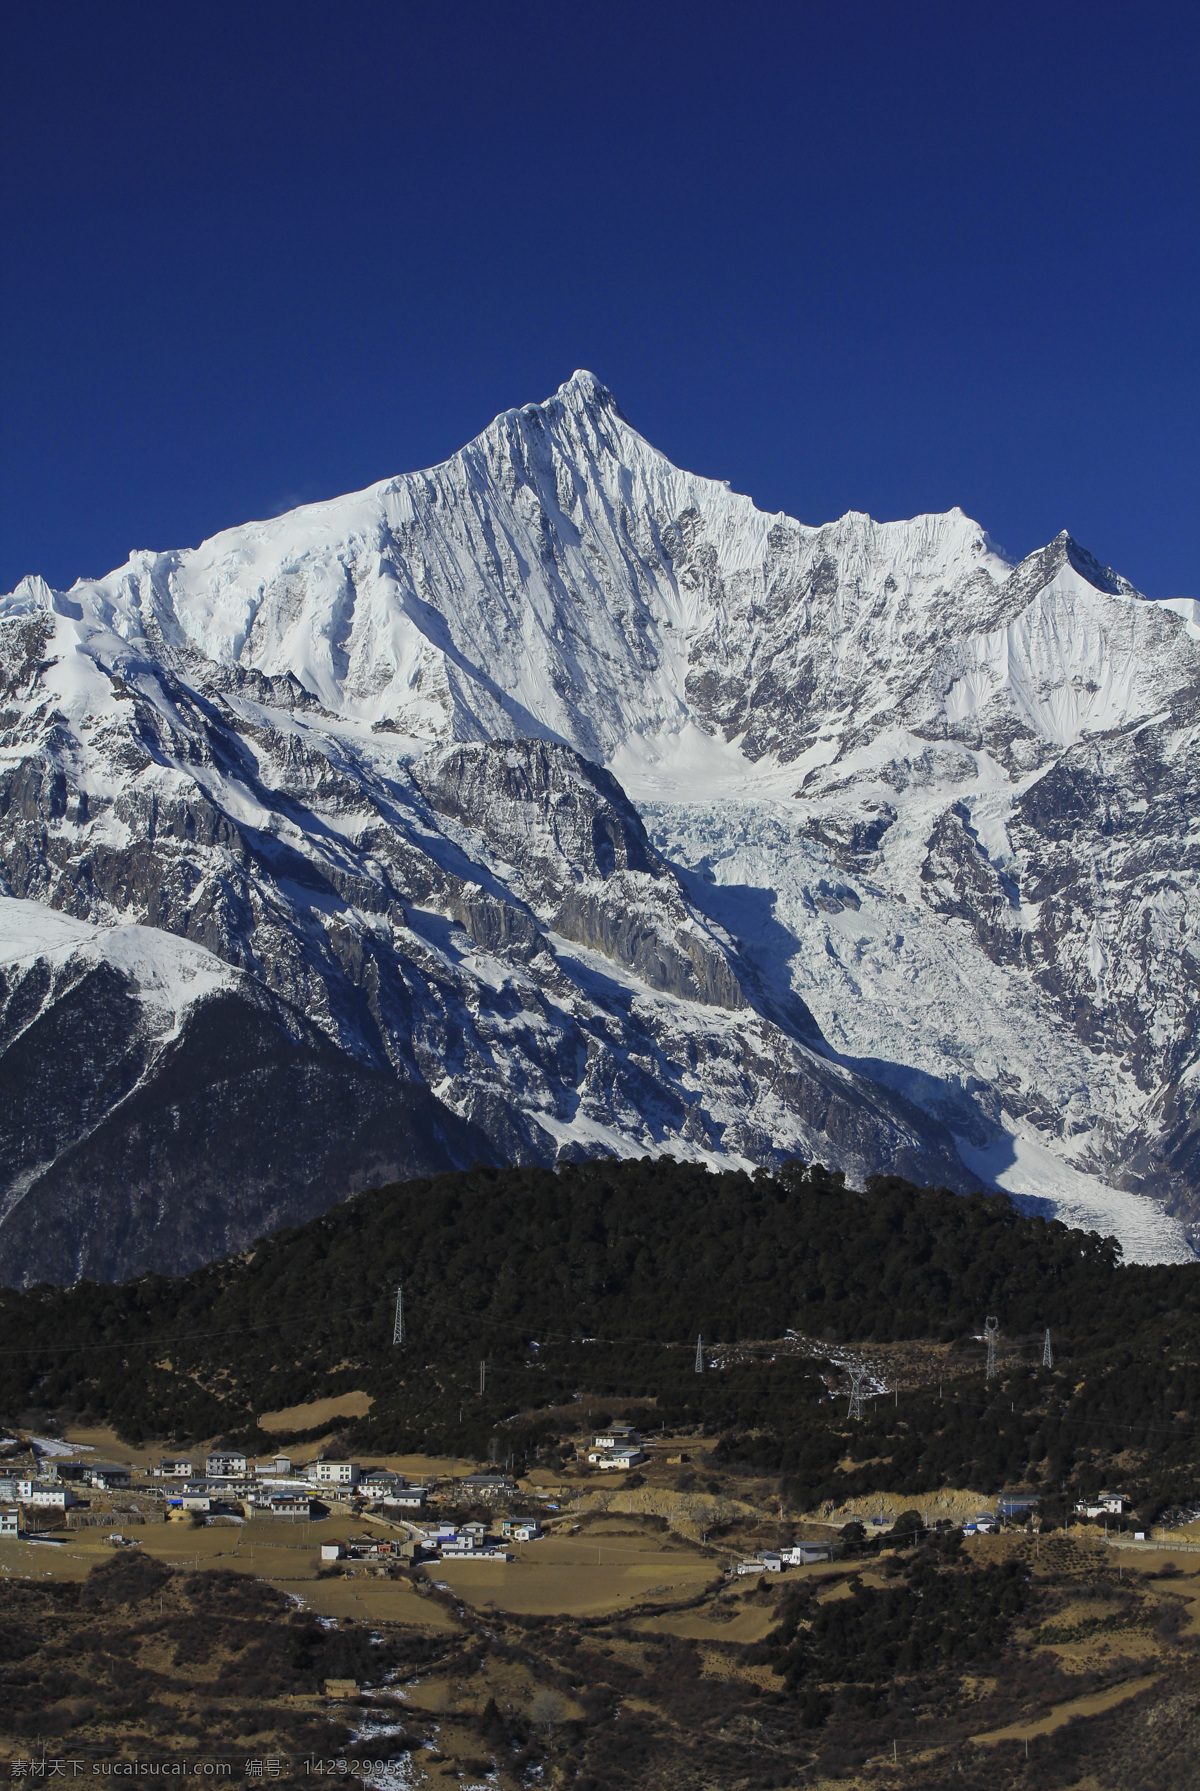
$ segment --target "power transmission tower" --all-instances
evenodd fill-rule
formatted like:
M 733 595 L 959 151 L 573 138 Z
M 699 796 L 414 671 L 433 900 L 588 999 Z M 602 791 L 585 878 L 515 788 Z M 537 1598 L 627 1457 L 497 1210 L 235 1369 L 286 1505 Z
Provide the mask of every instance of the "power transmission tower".
M 406 1340 L 406 1332 L 403 1305 L 402 1285 L 397 1286 L 393 1341 L 393 1346 L 399 1346 L 404 1344 Z
M 986 1380 L 998 1377 L 997 1346 L 999 1331 L 999 1317 L 988 1316 L 985 1321 L 984 1331 L 987 1342 L 987 1353 Z
M 695 1372 L 699 1374 L 704 1372 L 704 1364 L 702 1346 L 702 1335 L 698 1334 L 696 1350 L 695 1365 Z
M 861 1419 L 863 1415 L 863 1392 L 868 1378 L 864 1369 L 851 1369 L 851 1388 L 849 1399 L 848 1419 Z
M 1042 1365 L 1046 1368 L 1054 1368 L 1054 1355 L 1052 1346 L 1050 1329 L 1048 1327 L 1045 1332 Z
M 485 1395 L 486 1381 L 486 1361 L 481 1359 L 480 1366 L 480 1377 L 479 1392 L 481 1397 Z

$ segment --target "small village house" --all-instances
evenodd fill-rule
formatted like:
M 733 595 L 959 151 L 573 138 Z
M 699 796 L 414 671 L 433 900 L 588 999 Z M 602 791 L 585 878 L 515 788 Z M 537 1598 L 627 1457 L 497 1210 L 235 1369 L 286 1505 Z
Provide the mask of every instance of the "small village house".
M 66 1483 L 33 1479 L 20 1479 L 17 1484 L 17 1502 L 33 1508 L 65 1511 L 79 1504 L 72 1487 Z
M 358 1483 L 358 1469 L 356 1464 L 350 1461 L 316 1460 L 307 1464 L 306 1475 L 309 1480 L 318 1486 L 349 1490 Z
M 503 1519 L 500 1526 L 502 1535 L 517 1541 L 525 1542 L 540 1539 L 542 1535 L 541 1523 L 537 1518 L 519 1517 Z
M 595 1446 L 612 1450 L 619 1448 L 634 1446 L 640 1447 L 642 1440 L 640 1432 L 635 1427 L 618 1423 L 610 1426 L 605 1430 L 595 1435 Z
M 402 1509 L 423 1510 L 427 1499 L 427 1488 L 420 1486 L 412 1486 L 402 1485 L 384 1495 L 384 1502 Z
M 1127 1515 L 1131 1507 L 1129 1499 L 1122 1493 L 1111 1491 L 1102 1491 L 1092 1497 L 1079 1500 L 1073 1505 L 1076 1514 L 1090 1518 Z
M 191 1479 L 193 1472 L 193 1465 L 190 1459 L 179 1456 L 161 1458 L 158 1467 L 153 1470 L 154 1477 L 173 1479 Z
M 87 1483 L 99 1490 L 123 1490 L 129 1488 L 131 1481 L 131 1471 L 128 1465 L 105 1462 L 88 1463 L 86 1474 Z

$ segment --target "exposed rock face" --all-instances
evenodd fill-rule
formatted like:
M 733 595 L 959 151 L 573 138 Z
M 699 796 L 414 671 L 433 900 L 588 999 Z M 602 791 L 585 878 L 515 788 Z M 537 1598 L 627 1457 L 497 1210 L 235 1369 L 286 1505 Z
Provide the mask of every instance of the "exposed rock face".
M 331 1176 L 348 1191 L 378 1181 L 460 1167 L 490 1153 L 486 1139 L 414 1081 L 403 1082 L 335 1050 L 327 1036 L 257 984 L 196 947 L 134 926 L 103 933 L 54 916 L 51 928 L 35 913 L 26 928 L 36 936 L 36 952 L 0 970 L 0 1103 L 4 1111 L 0 1271 L 6 1281 L 108 1279 L 146 1270 L 168 1271 L 243 1247 L 265 1231 L 313 1216 L 328 1204 Z
M 813 529 L 670 465 L 636 434 L 602 386 L 579 374 L 548 403 L 506 413 L 445 465 L 218 537 L 187 553 L 138 553 L 109 577 L 58 594 L 34 577 L 0 602 L 0 944 L 11 1118 L 0 1123 L 0 1272 L 14 1280 L 184 1265 L 401 1165 L 650 1150 L 763 1163 L 799 1152 L 862 1174 L 884 1168 L 967 1187 L 997 1139 L 1030 1140 L 1075 1177 L 1152 1193 L 1198 1218 L 1193 764 L 1200 667 L 1194 616 L 1147 601 L 1064 534 L 1014 568 L 962 512 L 881 525 L 858 513 Z M 132 923 L 213 964 L 165 1030 L 148 981 L 120 957 Z M 83 927 L 69 949 L 46 925 Z M 198 1091 L 180 1106 L 180 1063 Z
M 1196 1175 L 1198 1019 L 1200 1015 L 1200 814 L 1200 702 L 1179 698 L 1152 725 L 1099 734 L 1072 746 L 1013 802 L 1008 812 L 1006 845 L 993 857 L 977 842 L 964 806 L 945 811 L 934 828 L 922 874 L 931 906 L 968 921 L 989 959 L 1030 971 L 1089 1053 L 1120 1066 L 1134 1110 L 1133 1125 L 1114 1115 L 1095 1143 L 1107 1169 L 1126 1185 L 1154 1190 L 1190 1218 L 1200 1213 Z
M 649 845 L 642 822 L 615 778 L 567 748 L 539 741 L 452 748 L 417 760 L 412 775 L 435 809 L 479 833 L 511 886 L 519 889 L 544 924 L 567 939 L 600 952 L 630 970 L 650 988 L 735 1010 L 747 1005 L 728 939 L 721 939 L 684 898 L 675 874 Z

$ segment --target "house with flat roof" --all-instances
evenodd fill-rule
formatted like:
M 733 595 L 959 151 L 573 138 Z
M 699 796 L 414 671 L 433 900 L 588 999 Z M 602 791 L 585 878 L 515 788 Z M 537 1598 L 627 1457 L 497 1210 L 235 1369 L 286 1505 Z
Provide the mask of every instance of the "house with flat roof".
M 601 1445 L 597 1438 L 597 1444 L 589 1450 L 587 1458 L 590 1464 L 597 1466 L 602 1470 L 625 1471 L 644 1461 L 646 1456 L 639 1443 L 608 1445 Z
M 315 1484 L 324 1487 L 346 1489 L 351 1489 L 357 1484 L 359 1471 L 357 1465 L 351 1461 L 329 1460 L 316 1460 L 308 1463 L 305 1471 L 308 1479 Z
M 16 1481 L 16 1502 L 28 1507 L 64 1511 L 79 1503 L 72 1487 L 67 1483 L 23 1476 Z

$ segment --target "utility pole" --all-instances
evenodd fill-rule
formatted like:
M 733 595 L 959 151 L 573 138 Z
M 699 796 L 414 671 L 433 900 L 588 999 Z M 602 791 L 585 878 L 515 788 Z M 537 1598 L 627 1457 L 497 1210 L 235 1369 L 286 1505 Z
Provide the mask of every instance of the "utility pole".
M 1047 1327 L 1045 1331 L 1042 1364 L 1044 1368 L 1054 1368 L 1054 1355 L 1052 1345 L 1050 1329 Z
M 987 1344 L 986 1380 L 990 1380 L 998 1377 L 997 1348 L 999 1329 L 999 1318 L 994 1316 L 988 1316 L 985 1321 L 984 1331 Z
M 394 1325 L 393 1346 L 402 1346 L 406 1340 L 406 1332 L 403 1305 L 402 1283 L 397 1287 Z
M 704 1363 L 702 1345 L 702 1335 L 698 1334 L 697 1341 L 695 1363 L 695 1372 L 699 1374 L 704 1372 Z

